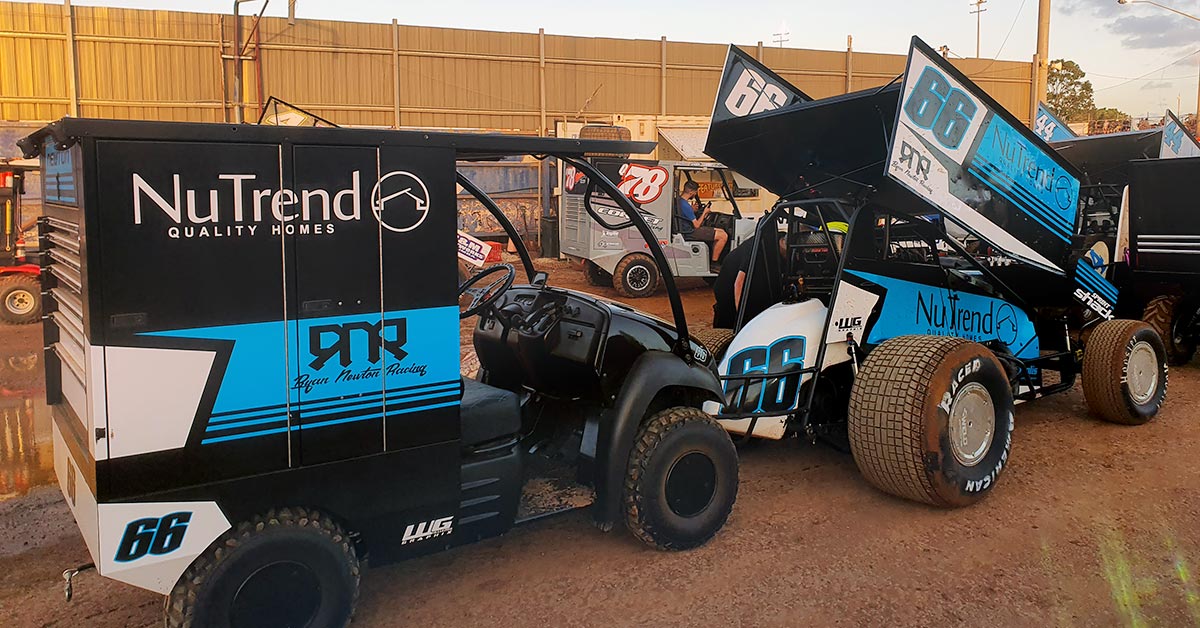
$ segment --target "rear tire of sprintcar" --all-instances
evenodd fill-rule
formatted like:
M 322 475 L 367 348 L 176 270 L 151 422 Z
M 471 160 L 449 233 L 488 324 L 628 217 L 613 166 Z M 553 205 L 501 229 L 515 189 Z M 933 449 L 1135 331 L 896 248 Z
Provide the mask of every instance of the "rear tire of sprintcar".
M 1181 307 L 1183 300 L 1181 296 L 1158 296 L 1151 300 L 1144 309 L 1142 320 L 1158 333 L 1164 345 L 1169 365 L 1176 366 L 1187 364 L 1196 352 L 1196 342 L 1186 335 L 1180 327 L 1182 323 L 1181 317 L 1186 314 Z
M 165 600 L 165 627 L 170 628 L 230 628 L 280 626 L 301 626 L 344 627 L 350 622 L 359 592 L 360 568 L 354 542 L 338 524 L 319 511 L 302 508 L 279 508 L 239 524 L 227 531 L 190 565 Z
M 659 273 L 652 257 L 643 253 L 633 253 L 626 256 L 619 262 L 614 271 L 612 280 L 614 289 L 623 297 L 632 298 L 648 297 L 657 290 L 659 282 Z
M 1014 421 L 1012 392 L 1003 366 L 985 346 L 959 338 L 927 336 L 901 336 L 882 343 L 869 352 L 852 385 L 848 414 L 848 434 L 854 460 L 868 482 L 887 493 L 937 506 L 950 507 L 970 505 L 982 499 L 995 485 L 1009 458 Z
M 585 274 L 589 285 L 596 286 L 609 286 L 613 285 L 613 276 L 593 262 L 589 260 L 584 262 L 585 268 Z
M 691 334 L 692 338 L 703 345 L 713 357 L 717 363 L 723 358 L 725 353 L 735 336 L 734 330 L 728 329 L 702 329 Z
M 1157 413 L 1165 400 L 1168 378 L 1167 352 L 1159 335 L 1146 322 L 1119 319 L 1100 323 L 1092 334 L 1084 351 L 1082 381 L 1086 402 L 1091 412 L 1106 421 L 1125 425 L 1141 425 L 1151 420 Z

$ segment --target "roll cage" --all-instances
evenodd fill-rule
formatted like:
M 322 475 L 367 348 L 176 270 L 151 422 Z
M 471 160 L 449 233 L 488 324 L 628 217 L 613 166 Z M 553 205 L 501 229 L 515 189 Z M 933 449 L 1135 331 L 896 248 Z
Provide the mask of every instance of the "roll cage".
M 841 341 L 830 338 L 840 289 L 849 263 L 879 250 L 892 250 L 892 244 L 918 241 L 934 251 L 944 250 L 937 261 L 948 286 L 969 284 L 977 290 L 989 293 L 1030 313 L 1038 310 L 945 230 L 944 222 L 884 208 L 865 201 L 856 203 L 840 198 L 817 198 L 795 201 L 779 201 L 761 220 L 756 231 L 756 243 L 774 242 L 778 223 L 783 222 L 790 226 L 800 223 L 817 228 L 828 244 L 828 254 L 834 261 L 836 271 L 829 294 L 823 298 L 827 304 L 816 362 L 809 366 L 735 375 L 717 375 L 727 393 L 725 409 L 716 417 L 721 420 L 752 420 L 743 438 L 752 436 L 757 419 L 766 416 L 793 415 L 802 431 L 808 424 L 830 345 Z M 1065 349 L 1023 358 L 1017 357 L 1012 348 L 995 341 L 984 342 L 1004 364 L 1017 400 L 1026 401 L 1071 389 L 1079 370 L 1075 353 L 1068 344 Z M 784 387 L 799 385 L 799 392 L 794 403 L 784 410 L 774 410 L 769 414 L 759 411 L 727 411 L 728 407 L 737 407 L 752 386 L 765 386 L 773 381 Z M 774 247 L 756 244 L 751 254 L 750 269 L 744 284 L 735 333 L 745 325 L 746 303 L 757 274 L 773 263 L 758 264 L 759 257 L 779 256 Z M 848 334 L 845 339 L 852 369 L 856 372 L 872 343 L 860 343 L 868 334 L 865 329 L 861 339 Z M 795 255 L 789 255 L 790 259 L 776 266 L 784 277 L 802 276 Z M 848 228 L 842 246 L 833 245 L 838 233 L 829 226 L 847 216 Z M 1040 374 L 1043 369 L 1058 372 L 1061 376 L 1058 382 L 1043 385 Z M 794 231 L 788 228 L 788 253 L 796 251 Z M 876 321 L 868 321 L 867 330 Z

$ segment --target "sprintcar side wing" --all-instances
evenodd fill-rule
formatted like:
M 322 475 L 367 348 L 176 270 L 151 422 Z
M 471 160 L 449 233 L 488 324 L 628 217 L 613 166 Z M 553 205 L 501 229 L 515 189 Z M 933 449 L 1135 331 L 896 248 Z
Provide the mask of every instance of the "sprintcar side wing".
M 1172 158 L 1200 156 L 1200 143 L 1189 133 L 1184 125 L 1172 111 L 1166 110 L 1159 153 L 1159 158 Z
M 1070 239 L 1078 219 L 1079 176 L 1075 168 L 921 40 L 913 37 L 889 150 L 887 175 L 930 204 L 955 223 L 1006 254 L 1060 275 L 1070 251 Z

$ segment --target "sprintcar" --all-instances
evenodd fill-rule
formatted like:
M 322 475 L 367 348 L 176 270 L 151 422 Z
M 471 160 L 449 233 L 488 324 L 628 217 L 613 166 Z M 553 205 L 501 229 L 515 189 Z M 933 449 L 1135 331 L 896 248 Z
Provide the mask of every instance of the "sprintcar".
M 1169 109 L 1160 128 L 1079 138 L 1051 144 L 1085 173 L 1081 194 L 1081 215 L 1078 231 L 1084 238 L 1092 265 L 1120 288 L 1119 315 L 1141 318 L 1154 327 L 1164 341 L 1170 364 L 1184 364 L 1192 358 L 1200 335 L 1200 301 L 1195 296 L 1200 283 L 1193 258 L 1200 250 L 1200 226 L 1194 218 L 1200 145 Z
M 652 548 L 683 550 L 705 544 L 726 522 L 737 493 L 737 456 L 727 432 L 699 407 L 723 394 L 707 350 L 688 336 L 684 310 L 658 239 L 623 193 L 583 157 L 587 153 L 639 153 L 653 149 L 648 143 L 395 131 L 66 119 L 23 139 L 24 153 L 43 157 L 46 207 L 40 227 L 46 246 L 45 390 L 53 413 L 54 464 L 59 483 L 100 575 L 164 594 L 167 626 L 339 626 L 347 624 L 358 596 L 361 567 L 427 554 L 502 534 L 516 524 L 583 507 L 605 531 L 621 523 Z M 549 156 L 573 165 L 624 212 L 620 221 L 599 214 L 586 196 L 585 211 L 610 229 L 635 228 L 667 286 L 674 324 L 604 299 L 551 286 L 494 200 L 454 168 L 457 160 L 490 160 L 509 155 Z M 456 183 L 480 201 L 511 236 L 523 265 L 493 264 L 456 286 Z M 481 364 L 479 379 L 460 378 L 460 320 L 475 316 L 471 337 Z
M 1081 375 L 1088 407 L 1099 417 L 1116 423 L 1141 424 L 1155 416 L 1166 397 L 1167 367 L 1162 339 L 1143 322 L 1112 318 L 1118 290 L 1083 259 L 1085 251 L 1076 235 L 1080 175 L 1072 166 L 915 36 L 903 76 L 884 87 L 812 101 L 734 46 L 730 49 L 715 105 L 705 152 L 781 197 L 759 225 L 736 328 L 711 339 L 726 397 L 705 407 L 741 440 L 801 435 L 847 445 L 866 480 L 885 492 L 944 507 L 975 503 L 995 487 L 1010 457 L 1015 404 L 1068 390 Z M 773 304 L 760 311 L 747 311 L 751 283 L 765 282 Z

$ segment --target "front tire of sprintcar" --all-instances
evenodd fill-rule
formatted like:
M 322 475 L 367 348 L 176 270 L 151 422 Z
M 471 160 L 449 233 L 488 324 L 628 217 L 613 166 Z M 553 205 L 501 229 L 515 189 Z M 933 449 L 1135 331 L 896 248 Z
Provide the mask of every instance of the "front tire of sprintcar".
M 1084 352 L 1082 379 L 1085 399 L 1091 412 L 1106 421 L 1125 425 L 1141 425 L 1151 420 L 1158 412 L 1165 400 L 1168 380 L 1167 352 L 1162 339 L 1150 326 L 1141 321 L 1118 319 L 1101 323 L 1092 334 Z
M 852 455 L 867 481 L 884 492 L 941 507 L 965 506 L 979 501 L 991 491 L 1009 460 L 1013 424 L 1013 398 L 1005 371 L 992 352 L 980 344 L 953 337 L 901 336 L 882 343 L 869 352 L 852 385 L 848 415 L 848 431 Z
M 190 565 L 165 600 L 164 619 L 166 628 L 265 628 L 289 626 L 342 627 L 349 625 L 359 592 L 360 567 L 354 542 L 334 520 L 317 510 L 301 508 L 279 508 L 240 523 L 220 537 Z

